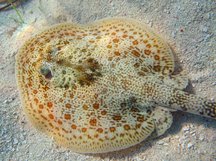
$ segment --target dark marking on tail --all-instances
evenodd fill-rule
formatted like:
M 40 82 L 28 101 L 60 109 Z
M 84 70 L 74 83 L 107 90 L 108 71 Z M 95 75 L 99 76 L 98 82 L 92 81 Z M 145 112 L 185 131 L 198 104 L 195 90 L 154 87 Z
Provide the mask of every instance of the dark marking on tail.
M 216 102 L 212 102 L 206 101 L 204 102 L 205 108 L 204 109 L 204 113 L 206 113 L 209 117 L 216 118 Z

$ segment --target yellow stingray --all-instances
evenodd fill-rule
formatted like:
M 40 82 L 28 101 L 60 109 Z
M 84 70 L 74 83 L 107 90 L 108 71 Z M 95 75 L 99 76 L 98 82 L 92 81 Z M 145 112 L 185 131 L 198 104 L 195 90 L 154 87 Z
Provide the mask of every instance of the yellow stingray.
M 172 124 L 172 119 L 171 110 L 180 110 L 213 118 L 216 119 L 216 103 L 182 91 L 187 86 L 188 82 L 187 77 L 180 75 L 173 75 L 174 69 L 174 63 L 172 50 L 159 36 L 155 34 L 143 24 L 132 19 L 116 18 L 105 19 L 84 25 L 72 24 L 67 23 L 54 26 L 38 34 L 26 42 L 20 50 L 16 57 L 16 75 L 23 107 L 28 117 L 35 127 L 51 136 L 60 144 L 76 152 L 85 153 L 100 153 L 114 151 L 126 148 L 136 144 L 142 141 L 151 135 L 158 136 L 163 134 Z

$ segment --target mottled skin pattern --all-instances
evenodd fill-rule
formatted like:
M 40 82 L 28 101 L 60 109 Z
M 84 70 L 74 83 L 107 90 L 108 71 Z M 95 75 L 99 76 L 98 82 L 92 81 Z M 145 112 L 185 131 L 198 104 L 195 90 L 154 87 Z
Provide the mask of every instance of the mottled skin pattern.
M 123 149 L 139 143 L 151 135 L 158 136 L 163 134 L 172 124 L 172 116 L 169 110 L 181 110 L 213 118 L 216 119 L 216 103 L 182 91 L 187 85 L 188 81 L 184 76 L 178 75 L 173 75 L 174 67 L 173 53 L 167 44 L 149 29 L 142 24 L 130 19 L 113 18 L 101 20 L 88 25 L 62 24 L 52 27 L 37 35 L 25 43 L 19 52 L 16 58 L 16 75 L 24 110 L 35 127 L 51 136 L 60 144 L 80 153 L 101 153 Z

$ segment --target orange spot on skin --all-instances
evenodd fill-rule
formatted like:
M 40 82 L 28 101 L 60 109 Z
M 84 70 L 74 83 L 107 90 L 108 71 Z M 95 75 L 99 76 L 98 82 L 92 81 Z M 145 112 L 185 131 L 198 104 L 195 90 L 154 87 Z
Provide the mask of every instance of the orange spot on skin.
M 106 45 L 108 46 L 106 47 L 111 49 L 112 47 L 112 45 Z
M 101 111 L 102 116 L 103 115 L 106 115 L 108 113 L 106 112 L 108 111 L 105 110 Z
M 33 90 L 33 94 L 37 94 L 39 92 L 37 90 Z
M 71 104 L 70 103 L 66 103 L 65 106 L 66 108 L 70 109 L 71 108 Z
M 113 120 L 117 121 L 121 120 L 122 117 L 119 115 L 115 115 L 114 117 L 113 115 Z
M 78 127 L 74 124 L 72 124 L 71 127 L 72 129 L 76 129 Z
M 96 41 L 93 40 L 89 40 L 90 43 L 94 43 Z
M 124 129 L 126 130 L 130 130 L 130 126 L 126 124 L 125 126 L 124 124 Z
M 95 119 L 91 119 L 89 122 L 91 126 L 96 126 L 97 122 L 97 119 L 93 118 Z
M 28 83 L 28 86 L 31 87 L 32 87 L 32 83 Z
M 97 110 L 98 108 L 99 110 L 99 104 L 98 103 L 94 103 L 93 106 L 93 108 Z
M 110 132 L 113 132 L 117 129 L 115 127 L 110 127 Z
M 125 34 L 121 37 L 126 38 L 129 36 Z
M 97 137 L 100 135 L 96 134 L 94 136 L 95 138 L 99 138 Z
M 52 102 L 48 102 L 47 105 L 50 109 L 51 108 L 53 107 L 53 103 Z
M 43 109 L 44 107 L 41 103 L 39 106 L 39 109 Z
M 82 132 L 86 132 L 87 130 L 87 128 L 82 128 Z
M 103 131 L 103 129 L 102 128 L 98 128 L 97 131 L 97 132 L 102 133 Z
M 58 122 L 58 124 L 62 125 L 62 121 L 60 120 L 56 121 Z
M 115 51 L 114 53 L 116 56 L 120 56 L 120 52 L 119 51 Z
M 116 38 L 114 39 L 113 40 L 114 43 L 118 43 L 119 41 L 120 40 Z
M 88 110 L 88 106 L 85 104 L 84 103 L 83 108 L 84 110 Z
M 50 119 L 54 119 L 54 115 L 52 114 L 50 114 L 48 115 Z
M 134 40 L 133 43 L 133 45 L 138 45 L 138 41 L 136 40 Z
M 154 58 L 155 60 L 159 60 L 160 58 L 160 56 L 159 55 L 155 55 Z
M 37 104 L 39 101 L 37 98 L 34 98 L 34 102 Z
M 138 57 L 140 57 L 140 53 L 138 51 L 134 50 L 132 50 L 132 52 L 133 56 Z
M 133 36 L 129 36 L 129 39 L 134 39 L 134 37 Z
M 147 48 L 151 48 L 151 45 L 149 44 L 146 45 Z
M 148 43 L 148 40 L 143 40 L 143 43 L 146 43 L 144 44 Z
M 64 118 L 67 120 L 70 120 L 71 119 L 71 115 L 69 114 L 64 114 Z
M 149 50 L 144 50 L 144 52 L 146 55 L 150 55 L 151 53 L 151 51 Z
M 116 33 L 114 32 L 112 32 L 111 35 L 116 35 Z

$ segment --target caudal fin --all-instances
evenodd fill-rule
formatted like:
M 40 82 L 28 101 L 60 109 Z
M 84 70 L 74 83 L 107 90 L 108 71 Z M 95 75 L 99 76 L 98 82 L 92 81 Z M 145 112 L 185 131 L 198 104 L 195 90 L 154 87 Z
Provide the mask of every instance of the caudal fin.
M 204 98 L 199 97 L 193 94 L 190 94 L 186 92 L 179 90 L 173 90 L 173 91 L 170 101 L 169 99 L 169 104 L 171 108 L 187 112 L 200 115 L 211 118 L 216 119 L 216 102 L 211 101 Z

